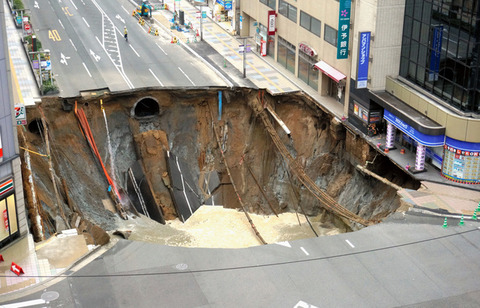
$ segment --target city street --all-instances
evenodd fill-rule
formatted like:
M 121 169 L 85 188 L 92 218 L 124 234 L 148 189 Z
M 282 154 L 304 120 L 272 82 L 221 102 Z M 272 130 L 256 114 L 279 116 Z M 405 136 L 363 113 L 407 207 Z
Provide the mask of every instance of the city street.
M 92 0 L 63 2 L 53 1 L 45 3 L 34 1 L 27 2 L 27 6 L 31 8 L 31 18 L 35 33 L 42 43 L 43 50 L 50 50 L 54 77 L 60 89 L 60 96 L 66 97 L 78 95 L 79 91 L 108 88 L 112 91 L 119 91 L 147 87 L 187 87 L 226 86 L 225 82 L 193 55 L 185 51 L 181 45 L 170 44 L 170 37 L 161 28 L 159 36 L 147 33 L 148 28 L 140 25 L 132 13 L 134 7 L 131 2 L 122 0 L 105 2 Z M 128 42 L 123 39 L 125 25 L 128 31 Z

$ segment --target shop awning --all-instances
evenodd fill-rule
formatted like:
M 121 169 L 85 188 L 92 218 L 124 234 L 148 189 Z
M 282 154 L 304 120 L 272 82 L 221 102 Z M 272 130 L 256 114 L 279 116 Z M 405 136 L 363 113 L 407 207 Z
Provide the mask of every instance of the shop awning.
M 343 74 L 325 62 L 323 61 L 319 61 L 321 62 L 317 62 L 314 66 L 332 79 L 336 82 L 338 83 L 341 80 L 346 78 L 346 75 Z
M 408 136 L 421 144 L 432 147 L 439 146 L 443 146 L 445 141 L 445 127 L 432 120 L 387 92 L 383 91 L 376 92 L 370 91 L 373 96 L 374 101 L 384 108 L 384 118 Z

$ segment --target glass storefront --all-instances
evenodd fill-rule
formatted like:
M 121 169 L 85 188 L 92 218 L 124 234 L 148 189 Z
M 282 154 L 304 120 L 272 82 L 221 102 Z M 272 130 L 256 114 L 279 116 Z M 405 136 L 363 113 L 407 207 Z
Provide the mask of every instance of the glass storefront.
M 295 73 L 295 59 L 296 47 L 292 44 L 290 43 L 286 40 L 279 36 L 278 39 L 278 47 L 277 62 L 287 68 L 290 72 Z
M 405 14 L 401 54 L 400 75 L 417 84 L 456 108 L 468 112 L 480 113 L 480 32 L 478 19 L 480 18 L 480 1 L 423 0 L 407 0 L 405 6 Z
M 312 57 L 300 51 L 299 53 L 298 70 L 298 77 L 306 83 L 311 87 L 316 90 L 318 90 L 318 69 L 313 69 L 314 65 L 317 61 Z
M 0 212 L 2 216 L 2 222 L 0 226 L 0 247 L 3 246 L 2 243 L 11 237 L 19 234 L 18 231 L 18 226 L 16 209 L 15 198 L 15 194 L 11 194 L 0 201 Z

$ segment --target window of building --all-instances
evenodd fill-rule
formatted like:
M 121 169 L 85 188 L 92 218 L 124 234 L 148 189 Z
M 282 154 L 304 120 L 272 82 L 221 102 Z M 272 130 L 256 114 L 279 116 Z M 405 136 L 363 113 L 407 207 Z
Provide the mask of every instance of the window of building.
M 297 21 L 297 8 L 294 6 L 288 3 L 283 0 L 280 0 L 279 3 L 279 13 L 284 16 L 296 23 Z
M 326 24 L 325 23 L 324 34 L 324 40 L 333 45 L 333 46 L 337 46 L 337 30 L 333 28 Z
M 473 2 L 466 1 L 463 5 L 456 5 L 452 1 L 444 0 L 433 1 L 407 0 L 405 4 L 405 12 L 400 65 L 400 75 L 415 83 L 431 93 L 441 98 L 451 105 L 463 111 L 480 114 L 480 62 L 473 60 L 480 58 L 480 48 L 473 48 L 480 45 L 478 22 L 478 9 Z
M 292 44 L 290 43 L 286 40 L 279 36 L 278 38 L 278 42 L 277 61 L 279 63 L 288 69 L 290 72 L 295 73 L 295 61 L 296 47 Z
M 260 0 L 260 2 L 275 10 L 276 8 L 276 0 Z
M 319 73 L 317 69 L 313 69 L 314 65 L 317 61 L 312 57 L 300 51 L 298 61 L 298 77 L 310 86 L 316 90 L 318 90 L 318 75 Z
M 320 37 L 321 35 L 321 21 L 311 16 L 303 11 L 301 11 L 300 14 L 300 25 L 311 32 Z

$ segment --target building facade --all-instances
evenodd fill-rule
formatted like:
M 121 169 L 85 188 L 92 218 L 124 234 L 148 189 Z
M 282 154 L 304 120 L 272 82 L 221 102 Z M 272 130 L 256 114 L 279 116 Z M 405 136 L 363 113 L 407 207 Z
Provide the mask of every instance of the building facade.
M 385 134 L 384 146 L 390 150 L 400 148 L 414 152 L 416 156 L 415 165 L 408 170 L 413 173 L 422 172 L 428 168 L 437 168 L 445 178 L 461 183 L 480 184 L 480 74 L 479 70 L 480 34 L 480 0 L 332 0 L 314 1 L 286 0 L 241 0 L 239 11 L 241 18 L 240 36 L 254 36 L 258 52 L 264 52 L 323 96 L 335 97 L 343 106 L 349 122 L 365 134 Z M 270 31 L 272 11 L 277 15 L 273 23 L 275 32 Z M 339 54 L 344 46 L 348 51 L 345 57 Z M 341 43 L 342 35 L 347 40 Z
M 351 66 L 349 58 L 337 59 L 337 47 L 339 43 L 339 34 L 337 30 L 339 25 L 339 12 L 341 4 L 338 0 L 306 1 L 284 0 L 241 0 L 239 10 L 241 21 L 238 34 L 255 38 L 256 50 L 260 52 L 264 51 L 267 57 L 271 57 L 278 63 L 323 96 L 328 96 L 333 98 L 343 105 L 345 114 L 348 110 L 348 100 L 350 73 Z M 274 24 L 274 31 L 268 27 L 272 20 Z M 346 43 L 351 40 L 347 33 Z
M 21 162 L 18 149 L 18 141 L 16 131 L 16 122 L 14 122 L 14 112 L 9 54 L 8 50 L 6 32 L 4 6 L 0 6 L 0 94 L 1 98 L 0 105 L 0 212 L 1 216 L 0 231 L 0 248 L 10 243 L 14 240 L 28 233 L 28 225 L 25 209 L 21 168 Z
M 480 184 L 480 95 L 479 63 L 478 59 L 480 48 L 480 1 L 462 0 L 434 0 L 368 1 L 357 1 L 357 7 L 368 6 L 373 8 L 375 25 L 363 27 L 371 33 L 369 56 L 370 60 L 367 87 L 352 86 L 351 103 L 348 120 L 365 133 L 371 133 L 370 129 L 377 125 L 376 133 L 380 131 L 386 134 L 385 147 L 394 150 L 397 146 L 415 152 L 416 160 L 410 171 L 414 173 L 425 171 L 427 161 L 431 168 L 437 168 L 445 178 L 457 182 L 471 184 Z M 362 42 L 353 42 L 354 50 L 352 60 L 352 83 L 358 83 Z M 356 24 L 368 23 L 360 8 L 355 16 Z M 385 46 L 391 50 L 387 64 L 384 53 Z M 385 12 L 385 5 L 392 7 L 395 15 Z

